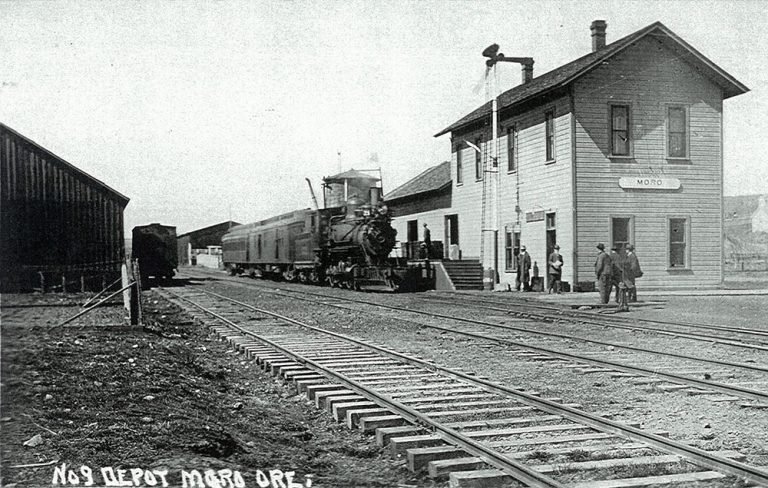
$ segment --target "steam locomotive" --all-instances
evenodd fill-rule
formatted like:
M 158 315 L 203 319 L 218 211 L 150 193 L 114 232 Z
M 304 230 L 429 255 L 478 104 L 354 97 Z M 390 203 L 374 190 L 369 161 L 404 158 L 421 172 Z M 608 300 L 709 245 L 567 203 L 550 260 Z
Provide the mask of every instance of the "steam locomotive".
M 388 256 L 396 244 L 396 231 L 391 225 L 391 214 L 382 199 L 380 179 L 359 171 L 351 170 L 323 179 L 324 209 L 317 208 L 316 198 L 309 183 L 315 208 L 294 211 L 249 224 L 233 227 L 222 239 L 223 263 L 231 274 L 248 274 L 252 276 L 315 284 L 324 284 L 358 290 L 363 289 L 418 290 L 427 289 L 434 286 L 434 271 L 426 262 L 410 265 Z

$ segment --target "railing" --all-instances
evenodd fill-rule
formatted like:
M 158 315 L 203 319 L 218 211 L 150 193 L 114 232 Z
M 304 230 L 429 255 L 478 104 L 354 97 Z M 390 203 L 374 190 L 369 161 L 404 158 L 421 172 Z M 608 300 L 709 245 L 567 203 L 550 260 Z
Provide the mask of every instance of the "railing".
M 410 241 L 401 243 L 401 249 L 403 257 L 407 259 L 434 259 L 438 260 L 443 259 L 444 255 L 443 241 L 432 241 L 430 246 L 426 246 L 422 241 Z

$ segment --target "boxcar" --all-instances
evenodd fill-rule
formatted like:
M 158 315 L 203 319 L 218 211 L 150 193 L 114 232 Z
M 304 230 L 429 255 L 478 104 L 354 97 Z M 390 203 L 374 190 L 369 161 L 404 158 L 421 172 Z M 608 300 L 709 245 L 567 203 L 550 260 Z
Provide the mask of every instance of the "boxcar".
M 176 242 L 176 228 L 172 226 L 167 226 L 156 223 L 134 227 L 132 233 L 132 259 L 138 260 L 142 283 L 147 286 L 149 278 L 164 279 L 169 279 L 175 274 L 175 270 L 178 260 Z

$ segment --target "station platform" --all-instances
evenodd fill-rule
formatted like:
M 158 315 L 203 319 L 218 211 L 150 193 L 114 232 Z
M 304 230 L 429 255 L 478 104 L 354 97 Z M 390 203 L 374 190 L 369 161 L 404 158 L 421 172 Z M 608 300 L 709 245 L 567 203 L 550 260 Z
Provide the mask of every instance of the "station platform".
M 752 289 L 706 289 L 698 290 L 694 289 L 688 290 L 644 290 L 639 286 L 638 302 L 630 303 L 630 307 L 657 307 L 664 304 L 673 297 L 711 297 L 764 296 L 768 295 L 768 288 Z M 542 292 L 498 291 L 493 295 L 537 300 L 555 305 L 565 306 L 576 309 L 580 308 L 599 309 L 618 308 L 611 294 L 611 301 L 607 304 L 601 304 L 598 292 L 564 292 L 560 294 L 550 294 Z M 481 291 L 475 293 L 490 293 Z

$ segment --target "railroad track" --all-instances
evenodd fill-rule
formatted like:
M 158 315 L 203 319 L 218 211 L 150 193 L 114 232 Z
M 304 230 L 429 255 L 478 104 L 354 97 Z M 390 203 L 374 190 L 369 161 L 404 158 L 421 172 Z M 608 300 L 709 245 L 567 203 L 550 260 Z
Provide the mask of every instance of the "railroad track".
M 551 320 L 555 318 L 568 318 L 580 324 L 648 332 L 675 337 L 680 337 L 710 343 L 716 343 L 763 351 L 768 350 L 768 331 L 765 330 L 707 324 L 697 324 L 671 321 L 665 322 L 653 320 L 612 315 L 608 316 L 576 310 L 571 310 L 558 306 L 546 305 L 537 300 L 514 297 L 504 301 L 458 292 L 445 292 L 437 296 L 423 296 L 424 299 L 443 303 L 456 303 L 457 299 L 475 308 L 503 312 L 512 314 L 522 311 L 530 316 L 533 309 L 543 312 L 537 316 L 544 320 Z M 734 340 L 734 334 L 743 336 L 742 340 Z M 751 339 L 754 343 L 743 342 Z
M 527 486 L 599 488 L 676 484 L 703 486 L 734 487 L 743 481 L 768 487 L 768 471 L 742 463 L 737 452 L 708 452 L 670 440 L 661 433 L 652 433 L 579 410 L 576 405 L 566 405 L 459 371 L 450 369 L 345 335 L 325 330 L 213 292 L 181 289 L 158 291 L 206 322 L 214 321 L 213 329 L 234 346 L 260 362 L 267 369 L 293 383 L 315 403 L 332 411 L 335 417 L 353 427 L 376 433 L 377 442 L 406 457 L 412 471 L 426 469 L 432 478 L 450 476 L 450 486 L 497 486 L 515 480 Z
M 645 385 L 656 391 L 680 391 L 690 395 L 706 396 L 714 401 L 752 401 L 742 406 L 761 408 L 768 406 L 768 392 L 732 383 L 718 381 L 713 378 L 746 381 L 750 384 L 760 384 L 768 379 L 768 367 L 760 364 L 728 361 L 677 353 L 669 350 L 659 351 L 625 343 L 575 336 L 559 332 L 542 331 L 516 325 L 502 324 L 480 319 L 474 319 L 393 305 L 362 298 L 357 293 L 331 297 L 302 288 L 298 291 L 277 288 L 259 283 L 228 279 L 224 281 L 247 287 L 255 287 L 265 292 L 327 307 L 381 315 L 381 310 L 387 311 L 386 317 L 415 323 L 422 327 L 504 345 L 510 348 L 505 353 L 532 361 L 542 361 L 583 374 L 605 373 L 614 378 L 626 379 L 638 385 Z M 575 340 L 601 347 L 592 351 L 562 349 L 562 340 Z M 540 343 L 519 337 L 520 332 L 546 338 L 546 342 Z M 452 321 L 450 326 L 445 325 L 446 320 Z

